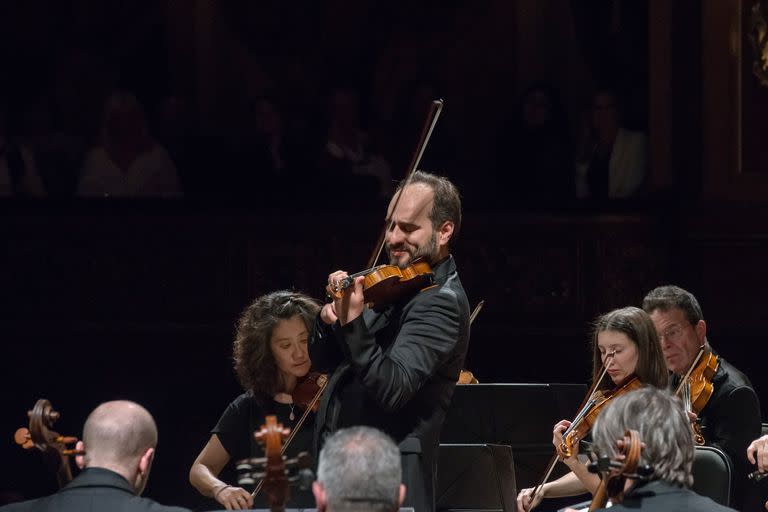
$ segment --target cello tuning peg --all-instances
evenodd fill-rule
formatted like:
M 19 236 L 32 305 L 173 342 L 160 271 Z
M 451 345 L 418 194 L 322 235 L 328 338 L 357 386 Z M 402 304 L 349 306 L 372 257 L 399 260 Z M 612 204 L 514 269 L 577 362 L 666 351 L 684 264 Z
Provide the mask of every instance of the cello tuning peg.
M 33 447 L 34 443 L 31 439 L 30 433 L 28 429 L 24 427 L 20 427 L 22 428 L 17 429 L 14 435 L 14 439 L 16 443 L 25 449 L 29 449 Z

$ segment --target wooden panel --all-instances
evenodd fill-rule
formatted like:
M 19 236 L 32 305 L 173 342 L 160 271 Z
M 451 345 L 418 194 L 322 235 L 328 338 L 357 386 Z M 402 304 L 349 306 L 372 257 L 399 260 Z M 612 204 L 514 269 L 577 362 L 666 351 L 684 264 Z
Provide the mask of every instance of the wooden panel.
M 768 195 L 768 163 L 758 157 L 766 146 L 758 141 L 764 141 L 766 119 L 758 114 L 768 102 L 768 89 L 754 86 L 756 79 L 751 72 L 752 51 L 747 42 L 745 19 L 753 3 L 740 0 L 728 1 L 708 0 L 704 3 L 702 23 L 703 100 L 704 198 L 751 199 L 765 199 Z

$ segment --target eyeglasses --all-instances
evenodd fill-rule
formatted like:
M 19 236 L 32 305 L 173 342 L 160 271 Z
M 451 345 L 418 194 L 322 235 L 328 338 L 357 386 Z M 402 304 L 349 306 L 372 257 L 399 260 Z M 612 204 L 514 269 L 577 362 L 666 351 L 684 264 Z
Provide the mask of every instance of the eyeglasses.
M 684 327 L 680 325 L 676 324 L 665 329 L 662 333 L 658 333 L 658 338 L 661 343 L 665 338 L 669 341 L 675 341 L 679 340 L 683 333 Z

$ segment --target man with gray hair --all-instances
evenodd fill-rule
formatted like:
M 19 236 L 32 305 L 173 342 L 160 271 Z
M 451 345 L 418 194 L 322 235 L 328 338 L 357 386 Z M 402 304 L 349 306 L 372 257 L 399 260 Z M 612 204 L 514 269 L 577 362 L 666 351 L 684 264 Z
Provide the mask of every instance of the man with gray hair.
M 402 483 L 401 459 L 399 450 L 391 438 L 379 430 L 369 427 L 353 427 L 339 430 L 327 439 L 319 455 L 317 479 L 312 485 L 318 512 L 392 512 L 398 510 L 404 499 L 406 490 Z
M 126 401 L 111 401 L 99 405 L 88 417 L 83 429 L 83 439 L 77 443 L 76 449 L 85 451 L 85 455 L 77 456 L 75 460 L 82 472 L 57 493 L 47 497 L 0 508 L 4 512 L 40 511 L 73 512 L 119 511 L 124 512 L 184 512 L 188 509 L 163 506 L 149 499 L 139 497 L 146 485 L 155 453 L 158 435 L 156 424 L 148 411 L 137 403 Z
M 625 394 L 613 400 L 599 416 L 593 428 L 593 447 L 598 454 L 615 459 L 618 455 L 617 441 L 623 438 L 627 430 L 635 430 L 639 432 L 642 445 L 639 467 L 648 465 L 652 471 L 648 481 L 634 481 L 628 478 L 622 503 L 613 505 L 610 512 L 633 511 L 656 511 L 721 512 L 734 510 L 718 504 L 709 498 L 698 495 L 688 488 L 693 484 L 692 468 L 694 448 L 689 421 L 680 401 L 669 393 L 652 387 L 648 387 Z

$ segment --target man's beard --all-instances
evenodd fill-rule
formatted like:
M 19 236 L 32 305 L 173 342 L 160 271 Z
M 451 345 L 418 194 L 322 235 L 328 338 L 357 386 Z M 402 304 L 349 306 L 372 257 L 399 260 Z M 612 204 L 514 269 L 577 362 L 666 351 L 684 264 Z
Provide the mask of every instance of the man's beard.
M 401 268 L 405 268 L 416 260 L 421 258 L 431 265 L 437 260 L 439 253 L 439 249 L 437 244 L 436 231 L 433 230 L 432 234 L 426 245 L 414 248 L 404 243 L 394 248 L 387 243 L 387 252 L 390 256 L 390 265 L 395 265 Z M 399 263 L 397 258 L 391 256 L 392 249 L 407 252 L 410 256 L 409 260 L 403 263 Z

